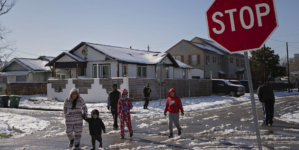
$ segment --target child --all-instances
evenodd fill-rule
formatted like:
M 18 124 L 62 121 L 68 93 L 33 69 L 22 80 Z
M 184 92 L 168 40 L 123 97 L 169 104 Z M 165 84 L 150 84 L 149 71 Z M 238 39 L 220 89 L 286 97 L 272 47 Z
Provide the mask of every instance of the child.
M 118 110 L 120 121 L 120 126 L 121 130 L 120 135 L 121 135 L 121 139 L 124 139 L 125 134 L 124 133 L 124 124 L 125 122 L 130 133 L 130 137 L 134 136 L 133 135 L 133 132 L 131 124 L 130 114 L 130 110 L 134 107 L 133 106 L 129 98 L 127 98 L 128 92 L 126 89 L 124 89 L 121 94 L 121 97 L 118 102 Z
M 105 128 L 104 122 L 103 124 L 101 117 L 100 119 L 99 116 L 99 111 L 97 109 L 93 109 L 95 110 L 92 110 L 91 114 L 91 118 L 89 118 L 85 119 L 85 114 L 82 115 L 82 118 L 89 123 L 89 128 L 90 134 L 92 138 L 92 144 L 93 148 L 92 150 L 96 149 L 95 148 L 95 143 L 96 139 L 100 144 L 99 147 L 102 147 L 102 136 L 101 138 L 102 131 L 102 129 L 104 133 L 106 133 Z
M 181 133 L 181 128 L 179 122 L 179 110 L 181 111 L 181 115 L 184 116 L 184 111 L 182 105 L 181 99 L 176 95 L 176 92 L 173 88 L 169 90 L 168 96 L 166 104 L 164 111 L 164 113 L 165 117 L 168 110 L 169 112 L 169 129 L 170 133 L 169 138 L 172 138 L 173 136 L 173 121 L 178 130 L 178 134 L 180 137 Z

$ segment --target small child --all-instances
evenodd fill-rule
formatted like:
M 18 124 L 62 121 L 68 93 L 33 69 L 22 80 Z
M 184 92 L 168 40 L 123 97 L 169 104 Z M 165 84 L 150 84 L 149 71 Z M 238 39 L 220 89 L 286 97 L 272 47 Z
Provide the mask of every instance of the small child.
M 121 94 L 121 97 L 118 102 L 118 111 L 120 119 L 120 126 L 121 130 L 120 135 L 121 135 L 121 139 L 124 139 L 125 134 L 124 132 L 125 122 L 130 133 L 130 137 L 134 136 L 133 135 L 133 132 L 131 124 L 130 111 L 133 107 L 133 106 L 130 100 L 127 96 L 128 95 L 128 91 L 125 89 L 124 89 Z
M 178 134 L 180 137 L 181 133 L 181 128 L 179 122 L 179 111 L 181 111 L 181 115 L 184 116 L 184 112 L 181 100 L 176 94 L 175 88 L 174 90 L 173 88 L 169 90 L 168 96 L 166 104 L 164 111 L 164 113 L 165 117 L 168 110 L 169 112 L 169 129 L 170 133 L 169 138 L 172 138 L 173 136 L 173 121 L 178 130 Z
M 89 128 L 90 134 L 92 138 L 92 143 L 93 149 L 91 150 L 95 150 L 95 143 L 96 139 L 100 144 L 99 147 L 102 147 L 102 139 L 101 134 L 102 136 L 102 129 L 105 134 L 106 132 L 105 127 L 104 123 L 103 123 L 101 118 L 99 118 L 99 111 L 97 109 L 93 109 L 95 110 L 92 110 L 91 114 L 91 118 L 85 118 L 85 114 L 82 115 L 82 118 L 89 123 Z

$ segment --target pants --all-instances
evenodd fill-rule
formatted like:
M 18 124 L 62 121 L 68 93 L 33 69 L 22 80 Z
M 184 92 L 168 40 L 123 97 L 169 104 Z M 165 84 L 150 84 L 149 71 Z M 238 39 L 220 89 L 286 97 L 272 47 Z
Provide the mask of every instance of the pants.
M 267 125 L 269 124 L 273 124 L 274 110 L 274 104 L 273 102 L 265 101 L 267 102 L 262 103 L 264 115 L 264 121 L 263 123 Z
M 91 139 L 92 143 L 93 149 L 95 149 L 95 145 L 96 139 L 100 144 L 99 148 L 100 147 L 102 147 L 102 139 L 101 135 L 91 135 L 92 139 L 92 141 Z
M 148 107 L 149 102 L 149 98 L 145 98 L 144 109 Z
M 66 133 L 68 137 L 68 138 L 70 141 L 74 139 L 75 146 L 77 144 L 80 144 L 80 142 L 82 131 L 82 127 L 83 123 L 78 123 L 76 124 L 66 124 Z M 75 134 L 72 133 L 74 132 Z
M 118 114 L 117 109 L 111 109 L 111 111 L 113 118 L 114 122 L 113 126 L 114 128 L 118 128 Z
M 173 134 L 173 123 L 174 123 L 178 130 L 182 130 L 181 129 L 179 122 L 179 113 L 169 113 L 168 117 L 169 115 L 169 128 L 170 134 Z
M 126 122 L 126 125 L 130 133 L 134 132 L 133 131 L 132 129 L 130 115 L 126 114 L 122 114 L 121 116 L 120 114 L 120 126 L 121 130 L 120 134 L 121 136 L 125 136 L 124 130 L 125 124 Z

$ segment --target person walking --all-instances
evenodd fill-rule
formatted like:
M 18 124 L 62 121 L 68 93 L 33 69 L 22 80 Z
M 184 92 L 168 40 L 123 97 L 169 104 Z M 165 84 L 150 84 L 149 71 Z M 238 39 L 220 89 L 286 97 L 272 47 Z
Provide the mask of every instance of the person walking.
M 147 108 L 149 103 L 151 91 L 149 83 L 148 83 L 144 89 L 144 91 L 143 89 L 145 103 L 144 104 L 144 109 L 149 109 Z
M 104 133 L 106 133 L 105 126 L 101 118 L 99 118 L 99 111 L 97 109 L 93 109 L 91 113 L 91 118 L 87 118 L 85 114 L 82 115 L 82 119 L 89 123 L 89 129 L 92 141 L 92 146 L 93 146 L 92 150 L 95 150 L 95 144 L 96 140 L 100 143 L 99 146 L 101 149 L 102 147 L 102 131 L 102 129 Z
M 174 123 L 178 130 L 178 134 L 180 137 L 181 133 L 181 128 L 179 122 L 179 111 L 181 111 L 181 115 L 184 116 L 184 112 L 181 100 L 176 94 L 175 88 L 174 90 L 173 88 L 169 90 L 168 96 L 164 111 L 164 115 L 167 116 L 167 114 L 165 113 L 169 112 L 169 129 L 170 133 L 169 138 L 172 138 L 173 136 L 173 123 Z
M 121 139 L 124 139 L 125 134 L 124 132 L 125 122 L 130 133 L 130 137 L 134 136 L 133 135 L 133 132 L 131 124 L 130 110 L 134 107 L 133 106 L 130 100 L 127 96 L 128 95 L 128 91 L 125 89 L 124 89 L 121 94 L 121 99 L 119 99 L 118 106 L 118 111 L 120 119 L 120 124 L 121 132 L 120 130 Z
M 63 107 L 65 117 L 66 133 L 69 140 L 70 141 L 69 146 L 69 147 L 73 147 L 74 142 L 75 144 L 75 148 L 73 149 L 79 149 L 81 137 L 83 123 L 82 116 L 82 109 L 85 115 L 86 113 L 87 115 L 87 108 L 84 101 L 82 97 L 80 97 L 79 91 L 75 88 L 71 89 L 71 90 L 69 95 L 64 102 L 64 109 Z
M 272 126 L 273 123 L 274 111 L 275 98 L 274 93 L 272 89 L 266 85 L 262 85 L 258 87 L 257 94 L 259 98 L 259 100 L 262 104 L 264 114 L 264 118 L 263 121 L 262 126 L 268 126 L 268 125 Z
M 113 117 L 114 122 L 113 126 L 113 130 L 117 130 L 118 128 L 118 101 L 121 97 L 121 93 L 117 90 L 117 84 L 113 84 L 112 89 L 113 87 L 113 91 L 109 93 L 108 98 L 107 105 L 108 111 L 111 107 L 111 113 Z

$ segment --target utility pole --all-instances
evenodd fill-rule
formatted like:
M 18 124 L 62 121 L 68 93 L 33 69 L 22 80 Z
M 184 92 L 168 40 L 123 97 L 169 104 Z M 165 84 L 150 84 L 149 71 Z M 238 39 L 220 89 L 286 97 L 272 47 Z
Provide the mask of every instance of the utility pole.
M 266 48 L 264 43 L 263 58 L 264 56 L 264 84 L 266 84 L 266 67 L 265 54 L 265 50 Z
M 148 50 L 148 52 L 150 48 L 148 44 L 148 48 L 147 46 Z
M 288 42 L 286 42 L 287 58 L 287 62 L 288 70 L 288 91 L 290 94 L 290 85 L 289 72 L 289 61 L 288 57 L 289 59 L 288 54 Z

